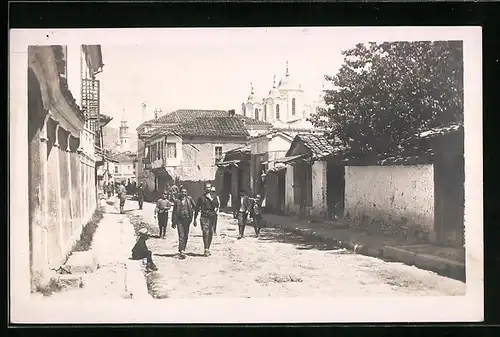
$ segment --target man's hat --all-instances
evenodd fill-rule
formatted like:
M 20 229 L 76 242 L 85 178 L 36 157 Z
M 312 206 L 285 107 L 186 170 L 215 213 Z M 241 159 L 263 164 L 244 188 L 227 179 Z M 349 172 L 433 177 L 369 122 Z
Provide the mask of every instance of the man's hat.
M 139 228 L 138 234 L 144 236 L 148 235 L 148 230 L 145 228 L 141 228 L 140 230 Z

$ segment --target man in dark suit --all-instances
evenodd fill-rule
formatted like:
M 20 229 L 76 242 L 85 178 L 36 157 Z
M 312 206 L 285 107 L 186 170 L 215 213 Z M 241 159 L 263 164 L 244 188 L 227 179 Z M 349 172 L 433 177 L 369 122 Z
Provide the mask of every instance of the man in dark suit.
M 201 227 L 203 235 L 204 249 L 204 255 L 207 257 L 211 255 L 210 250 L 213 234 L 217 212 L 217 210 L 219 207 L 217 200 L 215 200 L 211 194 L 211 184 L 206 184 L 204 194 L 197 199 L 195 212 L 194 217 L 194 226 L 197 226 L 197 217 L 199 213 L 201 213 L 200 218 Z
M 138 187 L 137 188 L 137 197 L 140 211 L 141 209 L 142 211 L 144 200 L 145 198 L 147 193 L 146 188 L 143 184 L 143 182 L 140 182 Z
M 172 228 L 177 228 L 179 239 L 179 259 L 185 259 L 185 251 L 187 243 L 189 233 L 190 225 L 193 220 L 193 216 L 196 205 L 194 201 L 191 197 L 187 195 L 187 191 L 184 187 L 180 191 L 179 198 L 174 200 L 172 215 Z

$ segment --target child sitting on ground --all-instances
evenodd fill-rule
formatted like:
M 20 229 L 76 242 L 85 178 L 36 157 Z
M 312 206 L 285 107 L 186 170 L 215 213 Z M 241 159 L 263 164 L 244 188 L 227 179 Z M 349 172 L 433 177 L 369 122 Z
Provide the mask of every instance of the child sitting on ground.
M 146 265 L 147 270 L 151 270 L 155 271 L 158 270 L 152 259 L 152 252 L 147 248 L 146 241 L 149 237 L 148 232 L 146 228 L 141 228 L 138 232 L 138 239 L 136 243 L 132 249 L 132 260 L 141 260 L 145 258 L 147 259 L 147 267 Z

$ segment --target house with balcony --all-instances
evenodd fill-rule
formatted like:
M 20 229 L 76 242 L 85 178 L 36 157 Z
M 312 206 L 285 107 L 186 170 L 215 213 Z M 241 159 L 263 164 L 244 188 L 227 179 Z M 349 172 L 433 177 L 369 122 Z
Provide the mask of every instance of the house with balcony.
M 147 182 L 149 189 L 161 193 L 167 185 L 175 184 L 185 186 L 191 195 L 197 195 L 202 193 L 204 184 L 208 182 L 213 183 L 219 191 L 223 188 L 223 177 L 217 174 L 218 170 L 217 163 L 222 161 L 226 152 L 245 145 L 249 134 L 249 130 L 270 128 L 271 124 L 236 115 L 227 111 L 224 116 L 209 116 L 195 117 L 190 121 L 171 126 L 166 126 L 159 129 L 146 140 L 146 169 L 151 171 L 154 175 L 154 182 Z
M 28 104 L 27 108 L 28 124 L 28 147 L 29 223 L 31 291 L 41 290 L 50 283 L 53 272 L 63 264 L 83 229 L 90 219 L 97 206 L 96 162 L 100 159 L 96 149 L 96 130 L 92 129 L 89 120 L 94 117 L 99 118 L 97 114 L 91 115 L 88 102 L 94 107 L 99 96 L 94 96 L 93 100 L 84 100 L 81 95 L 86 79 L 96 80 L 96 76 L 103 68 L 100 46 L 48 46 L 38 45 L 28 47 Z

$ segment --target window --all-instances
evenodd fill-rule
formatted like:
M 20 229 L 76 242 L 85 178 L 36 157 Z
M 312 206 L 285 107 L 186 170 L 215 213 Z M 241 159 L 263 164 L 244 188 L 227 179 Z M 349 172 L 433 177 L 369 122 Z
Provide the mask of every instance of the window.
M 279 104 L 277 104 L 276 107 L 276 119 L 279 120 L 280 118 L 280 113 Z
M 255 112 L 254 118 L 257 120 L 259 119 L 259 113 L 257 108 L 256 107 Z
M 167 158 L 176 158 L 176 143 L 167 143 Z
M 215 149 L 215 161 L 217 162 L 222 161 L 223 157 L 222 156 L 222 146 L 216 146 Z
M 118 166 L 115 166 L 114 169 L 115 174 L 118 174 L 119 173 L 119 169 Z
M 264 113 L 263 120 L 266 121 L 267 119 L 267 105 L 268 104 L 264 105 Z
M 295 115 L 296 111 L 296 99 L 294 98 L 292 98 L 292 115 Z

